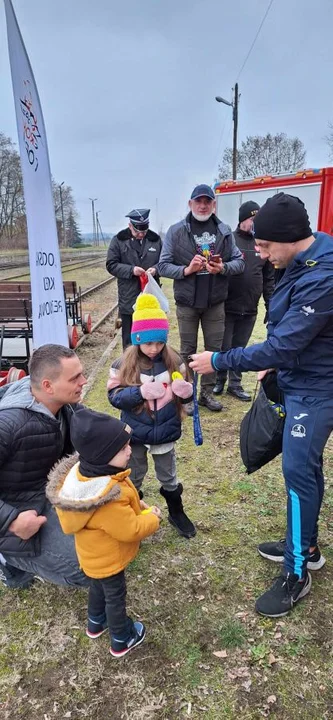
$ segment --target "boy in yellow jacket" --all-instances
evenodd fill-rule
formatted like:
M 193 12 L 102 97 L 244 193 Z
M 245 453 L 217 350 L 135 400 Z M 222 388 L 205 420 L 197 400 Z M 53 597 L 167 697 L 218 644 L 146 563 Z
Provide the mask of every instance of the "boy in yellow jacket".
M 62 529 L 67 534 L 73 534 L 80 566 L 91 580 L 88 603 L 88 624 L 86 632 L 89 638 L 97 638 L 109 628 L 111 641 L 110 654 L 115 657 L 122 657 L 145 639 L 145 626 L 140 622 L 135 622 L 126 614 L 126 584 L 124 570 L 137 554 L 141 540 L 155 532 L 159 526 L 160 510 L 155 506 L 143 515 L 142 510 L 148 509 L 146 504 L 140 501 L 138 493 L 130 479 L 130 469 L 125 470 L 131 455 L 130 440 L 131 428 L 115 418 L 86 408 L 81 408 L 74 413 L 71 422 L 71 438 L 74 448 L 80 454 L 63 459 L 50 473 L 46 493 L 51 503 L 55 506 Z

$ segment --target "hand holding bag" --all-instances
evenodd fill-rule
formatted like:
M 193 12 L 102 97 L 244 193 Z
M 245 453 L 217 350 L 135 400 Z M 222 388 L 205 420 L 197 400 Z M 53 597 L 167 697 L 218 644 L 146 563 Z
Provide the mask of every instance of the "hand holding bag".
M 158 284 L 150 273 L 147 273 L 148 280 L 143 290 L 143 294 L 147 293 L 152 295 L 156 297 L 159 303 L 162 310 L 167 313 L 169 312 L 169 303 L 166 297 Z

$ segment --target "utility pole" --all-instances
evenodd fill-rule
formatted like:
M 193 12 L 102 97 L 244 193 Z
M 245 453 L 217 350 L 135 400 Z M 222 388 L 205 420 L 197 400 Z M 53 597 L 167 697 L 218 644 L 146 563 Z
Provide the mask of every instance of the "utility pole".
M 238 83 L 236 83 L 234 90 L 233 113 L 233 122 L 234 126 L 233 131 L 233 180 L 237 180 L 237 143 L 238 121 L 238 102 L 239 98 L 238 91 Z
M 96 242 L 96 222 L 95 207 L 95 203 L 97 199 L 98 198 L 89 198 L 92 204 L 92 214 L 93 234 L 93 243 L 95 246 Z
M 216 96 L 215 99 L 216 101 L 232 107 L 233 111 L 233 154 L 232 159 L 233 171 L 232 169 L 233 180 L 237 180 L 237 143 L 238 121 L 238 105 L 240 96 L 238 92 L 238 83 L 235 83 L 235 87 L 233 89 L 234 95 L 232 103 L 226 100 L 220 96 Z
M 96 245 L 99 246 L 99 211 L 96 211 Z
M 63 239 L 63 246 L 66 247 L 67 241 L 66 234 L 66 230 L 64 218 L 63 196 L 62 193 L 62 186 L 64 185 L 64 181 L 59 185 L 60 197 L 61 213 L 62 217 L 62 221 Z

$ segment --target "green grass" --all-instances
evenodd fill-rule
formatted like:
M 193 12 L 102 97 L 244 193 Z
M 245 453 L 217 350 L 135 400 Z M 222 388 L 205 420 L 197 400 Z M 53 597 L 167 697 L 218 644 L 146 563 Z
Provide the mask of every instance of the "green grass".
M 332 485 L 333 451 L 331 439 L 325 455 L 327 486 L 320 527 L 321 541 L 328 564 L 318 573 L 313 573 L 313 591 L 289 616 L 278 621 L 262 618 L 254 613 L 254 599 L 268 587 L 280 569 L 261 559 L 256 550 L 259 541 L 283 537 L 285 526 L 285 493 L 279 458 L 253 475 L 247 476 L 240 460 L 238 445 L 238 424 L 249 407 L 227 396 L 222 414 L 201 411 L 204 445 L 198 448 L 194 445 L 191 419 L 185 421 L 182 439 L 177 444 L 178 474 L 184 485 L 184 507 L 197 526 L 197 537 L 189 541 L 179 538 L 167 522 L 167 516 L 151 463 L 144 489 L 147 502 L 161 505 L 164 518 L 159 532 L 142 543 L 139 555 L 128 570 L 128 608 L 131 616 L 144 619 L 147 626 L 147 638 L 142 647 L 118 663 L 109 656 L 107 636 L 92 642 L 85 637 L 86 595 L 84 591 L 64 590 L 38 583 L 23 593 L 0 590 L 0 703 L 0 720 L 43 720 L 53 718 L 104 720 L 185 720 L 260 720 L 263 716 L 281 720 L 329 720 L 333 715 L 332 665 L 333 615 Z M 114 412 L 108 403 L 105 390 L 108 371 L 106 366 L 86 399 L 90 406 L 106 412 Z M 255 329 L 254 341 L 265 334 L 261 314 Z M 171 344 L 178 346 L 174 313 L 171 320 Z M 252 374 L 244 377 L 244 388 L 253 390 L 256 377 Z M 171 298 L 171 285 L 166 282 L 164 286 Z

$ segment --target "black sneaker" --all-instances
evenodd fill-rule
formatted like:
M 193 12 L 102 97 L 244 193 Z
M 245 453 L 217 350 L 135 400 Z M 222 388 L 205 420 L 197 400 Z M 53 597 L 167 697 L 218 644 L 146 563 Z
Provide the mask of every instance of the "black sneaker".
M 30 573 L 16 568 L 8 564 L 4 565 L 0 564 L 0 579 L 4 585 L 8 588 L 13 589 L 27 589 L 33 584 L 34 580 L 34 575 Z
M 146 630 L 144 624 L 136 620 L 133 624 L 129 638 L 125 641 L 118 639 L 113 636 L 111 642 L 110 652 L 112 656 L 116 658 L 120 658 L 124 656 L 133 649 L 142 643 L 144 639 L 146 634 Z
M 283 564 L 286 544 L 286 539 L 281 539 L 280 541 L 263 543 L 258 546 L 258 551 L 260 555 L 266 559 Z M 322 568 L 326 561 L 325 557 L 321 553 L 318 545 L 309 555 L 307 565 L 307 569 L 316 571 Z
M 271 588 L 258 598 L 255 605 L 256 611 L 262 615 L 273 618 L 287 615 L 296 603 L 310 592 L 312 582 L 311 575 L 307 572 L 304 580 L 300 581 L 298 575 L 288 574 L 286 575 L 282 574 L 276 579 Z

